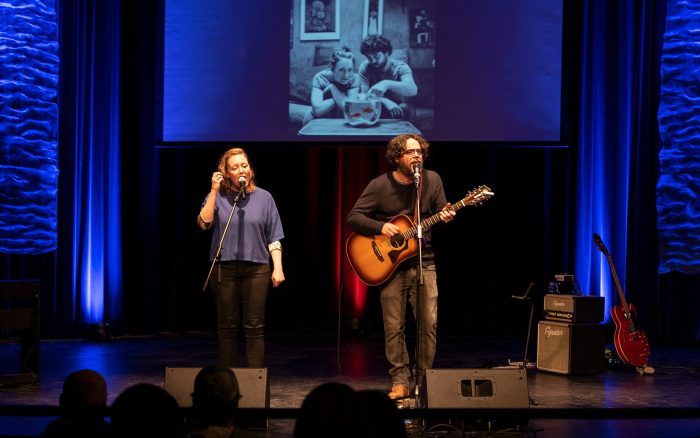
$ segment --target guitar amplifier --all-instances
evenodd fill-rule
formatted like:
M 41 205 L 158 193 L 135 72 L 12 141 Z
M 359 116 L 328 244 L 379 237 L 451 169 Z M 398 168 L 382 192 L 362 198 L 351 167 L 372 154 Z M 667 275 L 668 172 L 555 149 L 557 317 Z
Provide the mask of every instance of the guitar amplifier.
M 602 371 L 605 361 L 604 342 L 605 332 L 603 324 L 570 324 L 562 322 L 540 321 L 538 325 L 537 352 L 537 369 L 562 374 L 596 374 Z
M 545 319 L 570 323 L 597 323 L 603 321 L 604 317 L 604 297 L 586 296 L 563 294 L 546 294 L 544 298 L 544 311 L 543 315 Z

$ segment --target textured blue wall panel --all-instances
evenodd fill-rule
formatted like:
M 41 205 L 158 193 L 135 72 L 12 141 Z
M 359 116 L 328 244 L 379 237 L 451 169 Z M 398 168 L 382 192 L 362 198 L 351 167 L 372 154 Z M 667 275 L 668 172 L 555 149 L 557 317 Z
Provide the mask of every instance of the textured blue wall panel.
M 661 95 L 658 116 L 662 147 L 659 156 L 659 179 L 657 185 L 657 204 L 660 251 L 659 272 L 665 273 L 673 270 L 688 273 L 700 273 L 700 2 L 690 2 L 668 1 L 667 16 L 661 67 Z
M 44 253 L 56 249 L 58 168 L 57 163 L 57 122 L 58 118 L 57 95 L 59 60 L 58 56 L 57 21 L 54 1 L 11 0 L 0 2 L 0 252 L 30 254 Z

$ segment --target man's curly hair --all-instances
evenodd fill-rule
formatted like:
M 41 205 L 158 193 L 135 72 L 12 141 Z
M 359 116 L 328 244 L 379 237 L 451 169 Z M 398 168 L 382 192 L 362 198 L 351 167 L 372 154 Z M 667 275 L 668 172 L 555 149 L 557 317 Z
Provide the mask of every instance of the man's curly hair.
M 404 155 L 406 142 L 410 139 L 416 140 L 419 144 L 422 150 L 423 156 L 423 160 L 427 159 L 430 145 L 423 137 L 417 134 L 403 134 L 395 137 L 390 140 L 387 146 L 386 157 L 387 160 L 392 169 L 397 169 L 397 161 Z
M 392 52 L 393 50 L 391 42 L 386 38 L 381 35 L 370 35 L 364 39 L 361 43 L 360 49 L 360 53 L 366 56 L 371 53 L 384 52 L 388 57 Z

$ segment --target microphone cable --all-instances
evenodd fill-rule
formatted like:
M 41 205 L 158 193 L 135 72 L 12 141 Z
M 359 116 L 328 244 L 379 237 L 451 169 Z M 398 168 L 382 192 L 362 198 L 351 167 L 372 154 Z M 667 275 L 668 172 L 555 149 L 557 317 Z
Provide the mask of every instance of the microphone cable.
M 336 350 L 337 354 L 336 361 L 337 359 L 338 376 L 342 376 L 341 353 L 341 328 L 342 306 L 342 301 L 344 288 L 344 284 L 347 272 L 353 269 L 351 268 L 346 269 L 341 269 L 341 276 L 339 284 L 338 295 L 337 337 L 337 341 Z

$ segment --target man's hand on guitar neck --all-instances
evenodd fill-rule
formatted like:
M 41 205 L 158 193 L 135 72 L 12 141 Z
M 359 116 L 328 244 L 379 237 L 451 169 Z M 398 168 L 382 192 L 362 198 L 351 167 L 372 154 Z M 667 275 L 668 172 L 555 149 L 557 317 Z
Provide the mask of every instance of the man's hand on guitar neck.
M 448 202 L 439 214 L 439 219 L 444 223 L 448 223 L 452 221 L 456 215 L 456 213 L 452 208 L 452 204 Z

